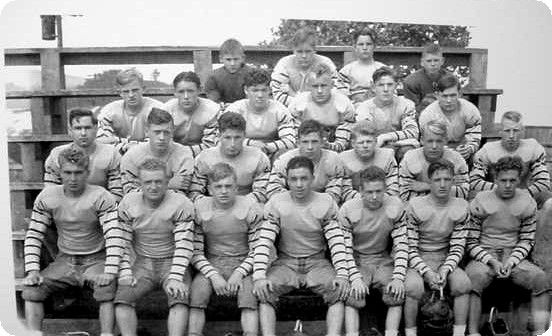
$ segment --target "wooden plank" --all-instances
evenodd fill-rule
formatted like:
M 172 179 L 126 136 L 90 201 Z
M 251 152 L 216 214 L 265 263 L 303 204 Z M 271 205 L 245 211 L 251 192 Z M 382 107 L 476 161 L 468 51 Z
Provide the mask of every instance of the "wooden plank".
M 17 191 L 36 190 L 41 190 L 45 187 L 43 182 L 13 182 L 11 183 L 10 184 L 10 190 L 13 191 Z
M 212 56 L 210 50 L 193 50 L 193 57 L 194 69 L 195 73 L 199 76 L 202 84 L 204 85 L 206 82 L 208 77 L 212 71 Z
M 10 53 L 5 52 L 4 56 L 5 66 L 36 66 L 40 65 L 40 52 L 24 52 L 20 53 L 16 52 Z
M 50 105 L 48 99 L 38 98 L 31 98 L 31 119 L 33 134 L 51 134 L 51 120 Z
M 29 217 L 29 209 L 26 208 L 26 196 L 24 190 L 12 190 L 10 193 L 10 202 L 11 222 L 12 220 L 11 226 L 12 230 L 18 231 L 26 228 L 25 218 Z
M 61 89 L 65 87 L 64 80 L 65 82 L 63 66 L 61 62 L 60 52 L 59 49 L 48 48 L 41 50 L 40 57 L 41 67 L 42 85 L 42 89 L 47 90 L 54 90 Z
M 84 97 L 120 97 L 116 89 L 105 89 L 74 90 L 65 90 L 67 89 L 56 90 L 23 91 L 11 91 L 6 93 L 6 99 L 42 98 L 53 97 L 73 98 Z M 174 95 L 174 90 L 171 88 L 147 88 L 144 92 L 144 96 L 170 96 Z
M 487 133 L 494 128 L 495 112 L 492 108 L 492 96 L 485 95 L 483 96 L 478 96 L 478 101 L 477 106 L 481 114 L 482 118 L 482 132 Z
M 13 251 L 12 249 L 13 255 L 14 274 L 15 278 L 22 278 L 25 276 L 24 265 L 24 241 L 22 240 L 13 240 L 12 243 Z
M 20 136 L 16 136 L 8 137 L 8 143 L 15 143 L 38 142 L 70 142 L 72 141 L 69 135 L 65 134 L 56 134 L 54 135 L 40 135 Z
M 137 64 L 188 64 L 193 62 L 192 52 L 190 51 L 175 50 L 155 51 L 144 51 L 138 50 L 130 52 L 122 51 L 108 51 L 102 52 L 98 51 L 90 53 L 86 52 L 79 52 L 71 53 L 63 52 L 62 57 L 63 63 L 67 65 L 100 64 L 118 64 L 122 65 Z
M 37 150 L 37 143 L 21 143 L 21 163 L 23 167 L 22 177 L 25 182 L 36 181 L 41 181 L 43 177 L 43 162 L 39 158 Z
M 473 88 L 485 88 L 487 79 L 487 65 L 488 57 L 486 49 L 485 51 L 476 52 L 471 54 L 470 61 L 470 75 L 469 86 Z

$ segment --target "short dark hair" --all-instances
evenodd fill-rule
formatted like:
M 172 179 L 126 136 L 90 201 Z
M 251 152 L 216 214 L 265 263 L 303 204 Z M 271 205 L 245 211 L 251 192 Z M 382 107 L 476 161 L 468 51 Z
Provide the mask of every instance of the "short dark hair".
M 384 170 L 381 168 L 373 165 L 366 168 L 360 172 L 360 179 L 361 183 L 374 182 L 380 181 L 385 183 L 386 179 L 386 174 Z
M 385 76 L 390 76 L 396 83 L 397 81 L 397 77 L 395 71 L 389 67 L 385 66 L 378 69 L 373 73 L 372 78 L 374 83 L 375 83 L 380 79 Z
M 313 29 L 307 27 L 303 27 L 303 28 L 297 30 L 290 41 L 292 49 L 298 46 L 303 43 L 307 42 L 312 39 L 313 47 L 315 47 L 317 42 L 316 33 Z
M 90 117 L 93 125 L 97 126 L 98 122 L 97 118 L 91 110 L 83 108 L 73 108 L 75 109 L 70 110 L 68 118 L 69 126 L 72 126 L 73 120 L 82 118 L 83 117 Z
M 182 72 L 175 76 L 173 80 L 173 87 L 176 88 L 179 83 L 183 81 L 195 83 L 198 89 L 201 87 L 201 82 L 199 77 L 195 72 L 189 71 L 185 71 L 187 72 Z
M 510 170 L 514 170 L 518 171 L 519 175 L 521 175 L 523 171 L 523 163 L 522 159 L 518 156 L 506 156 L 501 158 L 493 165 L 494 175 L 496 178 L 500 172 Z
M 440 93 L 449 88 L 456 87 L 459 91 L 461 87 L 458 79 L 454 74 L 448 73 L 447 73 L 440 78 L 437 83 L 437 88 Z
M 88 170 L 89 164 L 89 156 L 81 149 L 72 145 L 67 148 L 63 150 L 59 153 L 58 159 L 58 163 L 61 168 L 63 163 L 67 162 Z
M 167 164 L 163 161 L 159 159 L 151 157 L 150 158 L 146 158 L 138 167 L 138 171 L 146 170 L 147 171 L 162 171 L 166 173 L 167 169 Z
M 361 120 L 357 122 L 356 122 L 351 129 L 351 140 L 354 140 L 360 135 L 378 137 L 376 136 L 380 134 L 374 124 L 367 120 Z
M 300 125 L 298 129 L 297 136 L 299 138 L 305 135 L 312 133 L 318 133 L 322 139 L 324 136 L 324 129 L 322 125 L 317 121 L 312 119 L 308 119 L 303 121 Z
M 434 119 L 429 121 L 421 128 L 421 132 L 422 138 L 429 132 L 433 133 L 434 134 L 440 135 L 446 138 L 448 135 L 448 130 L 447 126 L 443 120 L 439 119 Z
M 238 40 L 233 38 L 229 38 L 222 43 L 220 47 L 219 53 L 219 57 L 221 57 L 224 55 L 232 55 L 236 54 L 245 55 L 243 46 Z
M 430 179 L 436 171 L 443 170 L 447 170 L 453 177 L 454 175 L 454 166 L 452 162 L 446 159 L 442 158 L 438 160 L 430 163 L 427 169 L 427 175 Z
M 374 45 L 377 43 L 377 37 L 376 32 L 372 29 L 368 27 L 365 27 L 360 30 L 353 33 L 353 45 L 357 43 L 359 37 L 362 36 L 370 36 L 371 39 Z
M 506 111 L 502 116 L 501 121 L 508 120 L 518 123 L 521 123 L 522 119 L 522 115 L 520 112 L 514 111 Z
M 155 107 L 153 107 L 147 117 L 147 124 L 148 126 L 153 124 L 155 125 L 159 125 L 163 124 L 170 123 L 174 125 L 174 121 L 173 118 L 170 113 L 162 109 Z
M 210 182 L 216 182 L 228 177 L 232 177 L 236 182 L 237 178 L 236 173 L 234 169 L 234 168 L 227 163 L 221 162 L 219 162 L 214 165 L 213 165 L 211 169 L 208 173 L 207 175 L 209 183 Z
M 218 120 L 218 124 L 219 132 L 221 133 L 228 129 L 236 130 L 245 132 L 246 128 L 246 121 L 242 115 L 238 113 L 232 112 L 224 112 Z
M 263 69 L 258 68 L 254 68 L 248 71 L 247 71 L 244 77 L 244 87 L 249 87 L 259 85 L 265 85 L 269 86 L 271 79 L 269 72 Z
M 427 54 L 442 54 L 442 51 L 439 45 L 440 44 L 433 43 L 429 43 L 425 45 L 423 50 L 422 52 L 422 56 L 426 55 Z
M 290 169 L 306 168 L 312 173 L 310 174 L 314 174 L 314 164 L 312 160 L 305 156 L 298 156 L 294 157 L 287 163 L 286 168 L 286 174 L 288 174 Z

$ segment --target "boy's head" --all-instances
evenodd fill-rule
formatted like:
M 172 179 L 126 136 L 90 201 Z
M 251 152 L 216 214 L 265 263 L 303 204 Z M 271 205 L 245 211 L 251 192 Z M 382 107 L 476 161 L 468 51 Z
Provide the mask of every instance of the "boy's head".
M 228 72 L 232 73 L 236 73 L 243 65 L 245 58 L 245 54 L 244 49 L 241 43 L 237 39 L 230 38 L 223 42 L 220 48 L 219 54 L 219 58 Z
M 89 156 L 81 149 L 75 146 L 69 146 L 69 147 L 60 152 L 58 159 L 59 167 L 60 165 L 60 177 L 65 190 L 74 193 L 79 193 L 85 189 L 89 173 Z
M 268 107 L 268 103 L 270 98 L 270 84 L 271 78 L 269 73 L 265 70 L 257 68 L 254 68 L 247 72 L 244 78 L 244 91 L 248 99 L 251 106 L 258 110 L 263 110 Z
M 308 76 L 308 80 L 310 88 L 312 99 L 315 103 L 320 104 L 324 104 L 330 100 L 333 86 L 332 71 L 327 64 L 319 63 L 309 72 Z
M 517 188 L 520 182 L 520 177 L 523 171 L 523 164 L 522 159 L 518 156 L 511 157 L 507 156 L 498 160 L 493 167 L 495 177 L 494 182 L 496 185 L 496 192 L 499 197 L 503 199 L 509 199 L 514 197 L 516 188 Z
M 428 43 L 424 48 L 421 58 L 421 66 L 425 69 L 426 73 L 433 75 L 438 73 L 444 63 L 444 58 L 441 49 L 439 45 L 434 43 Z
M 155 150 L 163 152 L 167 150 L 171 144 L 174 131 L 174 121 L 170 113 L 162 109 L 154 107 L 151 110 L 147 118 L 147 123 L 146 134 L 149 139 L 150 146 Z
M 446 124 L 440 120 L 432 120 L 426 123 L 422 129 L 422 133 L 421 140 L 424 155 L 428 161 L 435 161 L 443 156 L 444 149 L 447 142 L 447 136 L 448 132 Z
M 246 125 L 246 121 L 242 115 L 234 112 L 226 112 L 221 115 L 218 121 L 219 135 L 219 142 L 221 151 L 225 156 L 232 157 L 239 155 L 242 151 L 245 138 Z
M 219 162 L 213 166 L 207 176 L 208 178 L 208 188 L 210 193 L 214 198 L 216 203 L 223 205 L 233 204 L 237 195 L 238 190 L 237 183 L 237 179 L 235 171 L 228 163 Z
M 503 114 L 501 121 L 501 143 L 504 148 L 508 151 L 512 151 L 516 150 L 519 146 L 524 134 L 524 127 L 522 121 L 522 116 L 520 112 L 514 111 L 508 111 Z
M 459 99 L 461 95 L 460 90 L 460 84 L 458 78 L 454 74 L 448 73 L 440 78 L 437 83 L 438 94 L 438 98 L 439 104 L 444 113 L 450 113 L 456 111 L 458 107 L 459 103 Z
M 373 73 L 372 77 L 374 84 L 374 89 L 376 97 L 379 101 L 384 103 L 392 101 L 394 96 L 395 91 L 397 82 L 395 72 L 391 68 L 387 67 L 381 67 Z
M 376 166 L 370 166 L 360 172 L 360 185 L 359 190 L 364 204 L 368 209 L 373 210 L 379 209 L 382 206 L 386 188 L 385 182 L 386 178 L 386 174 L 384 170 Z
M 316 32 L 309 28 L 301 28 L 296 32 L 291 40 L 291 46 L 296 57 L 296 61 L 300 68 L 305 69 L 309 68 L 312 64 L 314 60 L 315 50 L 317 41 L 316 40 Z
M 448 160 L 442 158 L 430 163 L 427 170 L 427 175 L 430 180 L 430 191 L 432 195 L 439 199 L 447 199 L 450 197 L 450 193 L 453 181 L 454 171 L 454 165 Z
M 71 110 L 69 114 L 68 123 L 68 132 L 72 139 L 75 144 L 83 148 L 88 147 L 94 144 L 98 128 L 98 122 L 92 111 L 88 109 L 77 108 Z
M 355 123 L 351 130 L 351 140 L 352 146 L 356 155 L 362 159 L 368 159 L 373 157 L 377 143 L 376 139 L 378 134 L 377 130 L 373 124 L 367 120 L 362 120 L 356 123 Z
M 298 129 L 298 143 L 297 145 L 301 154 L 311 159 L 315 158 L 320 154 L 322 147 L 324 134 L 324 130 L 322 125 L 318 122 L 309 118 L 301 123 Z
M 196 107 L 198 103 L 201 86 L 201 82 L 199 76 L 194 72 L 189 71 L 180 73 L 173 79 L 173 84 L 175 91 L 174 95 L 178 99 L 178 103 L 181 108 L 186 112 L 193 111 Z
M 353 35 L 353 45 L 358 58 L 362 60 L 370 60 L 373 58 L 373 54 L 376 44 L 376 32 L 368 27 L 365 27 Z
M 115 81 L 120 95 L 123 99 L 126 105 L 131 106 L 137 106 L 142 104 L 143 93 L 144 89 L 143 78 L 142 74 L 135 68 L 131 68 L 122 71 L 117 74 Z
M 298 156 L 291 159 L 286 166 L 287 184 L 291 194 L 295 199 L 302 200 L 307 198 L 312 190 L 312 184 L 314 180 L 314 165 L 311 159 L 305 156 Z
M 138 168 L 138 175 L 141 185 L 144 198 L 150 201 L 156 202 L 163 199 L 168 188 L 169 179 L 167 175 L 167 166 L 165 162 L 156 158 L 148 158 L 142 162 Z

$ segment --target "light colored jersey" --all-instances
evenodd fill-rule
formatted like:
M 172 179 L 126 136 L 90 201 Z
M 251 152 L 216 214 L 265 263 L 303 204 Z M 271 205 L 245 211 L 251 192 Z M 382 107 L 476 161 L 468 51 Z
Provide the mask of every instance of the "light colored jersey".
M 518 156 L 522 159 L 523 165 L 523 170 L 520 179 L 520 187 L 528 189 L 532 196 L 544 191 L 550 191 L 550 175 L 547 168 L 546 159 L 546 153 L 544 148 L 535 139 L 522 139 L 519 146 L 515 151 L 509 152 L 505 150 L 500 141 L 487 142 L 475 155 L 473 168 L 470 174 L 470 186 L 474 191 L 489 190 L 494 188 L 495 184 L 486 179 L 494 180 L 493 176 L 487 176 L 487 174 L 492 173 L 492 167 L 500 158 Z
M 428 192 L 419 192 L 411 189 L 410 185 L 412 181 L 419 181 L 429 183 L 430 179 L 427 175 L 427 169 L 430 163 L 426 158 L 423 152 L 423 148 L 418 148 L 407 151 L 399 165 L 399 183 L 400 197 L 406 202 L 414 197 L 424 195 Z M 447 160 L 453 163 L 454 167 L 453 185 L 451 189 L 451 195 L 456 197 L 467 198 L 469 190 L 468 173 L 468 167 L 465 161 L 459 153 L 445 147 L 442 158 Z
M 89 255 L 106 249 L 105 273 L 117 274 L 125 243 L 122 230 L 117 217 L 117 205 L 112 195 L 102 187 L 94 185 L 87 185 L 83 193 L 78 197 L 69 197 L 65 195 L 62 185 L 46 186 L 36 198 L 31 216 L 31 220 L 26 236 L 24 245 L 25 263 L 25 272 L 40 270 L 40 255 L 45 233 L 48 228 L 55 225 L 58 235 L 57 245 L 60 252 L 71 255 Z
M 458 263 L 463 257 L 465 248 L 467 232 L 466 228 L 469 218 L 469 203 L 464 199 L 452 197 L 447 204 L 443 205 L 437 203 L 430 194 L 422 197 L 415 197 L 408 202 L 407 213 L 408 236 L 409 240 L 410 256 L 410 266 L 415 269 L 421 274 L 423 274 L 430 269 L 420 255 L 420 252 L 437 252 L 445 254 L 446 258 L 442 267 L 451 272 L 457 267 Z
M 342 197 L 343 202 L 361 195 L 358 193 L 360 185 L 360 172 L 370 166 L 375 166 L 384 170 L 386 174 L 386 194 L 390 196 L 398 195 L 399 191 L 398 172 L 398 166 L 394 156 L 394 151 L 389 148 L 375 148 L 373 156 L 368 161 L 364 161 L 359 158 L 353 149 L 340 153 L 339 154 L 339 160 L 343 163 L 345 170 L 345 177 L 343 178 Z
M 442 111 L 438 101 L 433 102 L 422 111 L 419 117 L 419 126 L 421 130 L 430 120 L 438 120 L 442 121 L 447 125 L 448 141 L 448 146 L 455 149 L 458 145 L 465 144 L 470 148 L 471 154 L 475 153 L 479 148 L 481 137 L 481 114 L 477 107 L 466 99 L 458 98 L 458 110 L 451 113 L 446 113 Z
M 356 198 L 344 203 L 339 211 L 340 222 L 345 234 L 345 242 L 349 251 L 349 276 L 352 281 L 361 276 L 355 261 L 351 256 L 360 257 L 366 256 L 385 257 L 389 256 L 388 249 L 389 243 L 392 241 L 394 266 L 393 279 L 404 281 L 408 265 L 408 255 L 409 251 L 408 244 L 405 208 L 401 200 L 395 196 L 385 196 L 381 207 L 375 210 L 371 210 L 365 207 L 361 198 Z
M 89 172 L 88 183 L 94 185 L 98 185 L 107 189 L 114 197 L 117 202 L 121 199 L 123 192 L 121 183 L 120 168 L 120 161 L 121 157 L 118 150 L 112 145 L 99 143 L 96 143 L 96 147 L 93 153 L 89 155 Z M 62 183 L 60 174 L 59 155 L 62 151 L 72 146 L 72 144 L 66 144 L 53 148 L 45 162 L 44 179 L 45 186 L 52 185 L 58 185 Z
M 146 137 L 145 133 L 147 124 L 147 118 L 150 111 L 154 107 L 163 109 L 163 103 L 154 99 L 147 97 L 143 97 L 143 106 L 139 112 L 132 114 L 124 105 L 124 100 L 116 100 L 104 106 L 101 110 L 98 117 L 98 126 L 97 141 L 102 143 L 117 144 L 123 144 L 129 141 L 144 141 Z
M 479 192 L 470 204 L 471 219 L 468 228 L 467 249 L 472 258 L 486 264 L 493 258 L 486 250 L 493 249 L 511 249 L 510 258 L 517 264 L 528 256 L 535 243 L 536 221 L 536 203 L 527 190 L 517 189 L 513 198 L 507 200 L 499 198 L 494 190 L 490 190 Z
M 282 58 L 277 62 L 271 75 L 271 81 L 270 85 L 274 99 L 282 103 L 286 106 L 290 105 L 296 95 L 301 92 L 309 90 L 308 74 L 318 63 L 326 64 L 331 70 L 333 74 L 334 86 L 337 81 L 337 74 L 336 67 L 332 60 L 325 56 L 315 54 L 313 63 L 306 71 L 299 68 L 296 62 L 296 56 L 292 54 Z
M 270 252 L 273 248 L 277 237 L 279 236 L 277 250 L 280 255 L 296 258 L 306 258 L 322 253 L 329 247 L 333 265 L 338 276 L 348 278 L 348 261 L 343 232 L 338 221 L 338 207 L 331 197 L 326 194 L 314 192 L 309 202 L 305 204 L 299 204 L 293 201 L 289 192 L 283 192 L 270 199 L 265 206 L 265 218 L 260 228 L 258 241 L 255 250 L 253 279 L 265 279 Z
M 126 234 L 127 244 L 131 244 L 137 255 L 149 258 L 174 258 L 168 278 L 182 281 L 185 273 L 193 254 L 194 224 L 194 207 L 192 202 L 183 194 L 168 190 L 163 200 L 157 208 L 152 208 L 145 202 L 141 191 L 134 191 L 124 196 L 119 206 L 119 217 Z M 128 259 L 127 252 L 121 266 L 121 275 L 128 275 L 132 273 Z
M 312 187 L 314 191 L 329 193 L 337 203 L 341 198 L 342 182 L 345 173 L 343 165 L 336 152 L 322 149 L 322 153 L 318 162 L 314 162 L 314 179 Z M 267 188 L 268 198 L 287 189 L 286 177 L 287 179 L 286 168 L 289 161 L 293 158 L 301 155 L 299 149 L 293 149 L 281 155 L 274 163 L 271 171 Z
M 240 154 L 235 157 L 227 157 L 222 154 L 219 146 L 213 147 L 205 150 L 196 158 L 194 172 L 190 189 L 190 198 L 194 201 L 207 195 L 208 175 L 212 168 L 216 163 L 223 162 L 228 164 L 234 168 L 237 176 L 238 193 L 241 195 L 248 195 L 251 199 L 261 203 L 266 202 L 266 191 L 270 170 L 270 162 L 267 156 L 259 149 L 255 147 L 244 145 Z
M 195 158 L 202 150 L 212 147 L 216 144 L 217 136 L 217 120 L 220 109 L 220 105 L 208 99 L 199 97 L 199 102 L 197 108 L 190 114 L 183 112 L 179 107 L 177 98 L 171 99 L 164 104 L 163 109 L 169 112 L 173 118 L 175 126 L 174 136 L 173 134 L 174 141 L 186 146 L 189 146 Z
M 195 202 L 196 222 L 194 240 L 194 256 L 192 260 L 194 267 L 208 278 L 218 273 L 208 260 L 212 257 L 233 257 L 244 259 L 236 270 L 244 276 L 248 275 L 252 272 L 253 266 L 254 246 L 258 229 L 263 217 L 263 210 L 261 205 L 244 196 L 237 196 L 234 205 L 228 209 L 218 209 L 212 197 L 206 197 L 199 199 Z
M 288 110 L 282 103 L 274 100 L 269 100 L 269 104 L 266 110 L 261 112 L 257 112 L 250 108 L 248 99 L 243 99 L 235 102 L 228 106 L 224 112 L 233 112 L 242 115 L 246 121 L 246 145 L 250 139 L 263 141 L 267 145 L 269 155 L 283 149 L 291 149 L 295 147 L 296 139 L 295 122 Z
M 161 157 L 155 156 L 152 151 L 149 143 L 141 143 L 134 146 L 121 158 L 121 170 L 123 189 L 125 194 L 133 190 L 141 190 L 139 178 L 139 167 L 147 158 L 156 158 L 166 163 L 167 167 L 167 174 L 169 178 L 169 188 L 172 189 L 187 192 L 190 187 L 194 166 L 194 161 L 192 153 L 189 147 L 173 142 L 170 146 L 166 154 Z
M 385 64 L 377 61 L 374 61 L 368 64 L 363 63 L 358 60 L 356 60 L 345 65 L 338 73 L 338 89 L 349 97 L 356 94 L 363 94 L 367 93 L 371 97 L 375 96 L 373 87 L 374 85 L 372 77 L 374 72 L 380 68 L 386 66 Z

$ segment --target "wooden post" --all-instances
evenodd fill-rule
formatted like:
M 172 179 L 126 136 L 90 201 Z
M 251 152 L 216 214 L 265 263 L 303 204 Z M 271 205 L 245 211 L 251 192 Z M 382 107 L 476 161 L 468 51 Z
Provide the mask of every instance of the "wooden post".
M 194 50 L 193 52 L 194 70 L 196 74 L 200 77 L 202 85 L 204 86 L 209 75 L 212 71 L 212 55 L 211 50 Z
M 470 67 L 469 87 L 475 89 L 481 89 L 486 88 L 487 72 L 487 62 L 488 56 L 486 50 L 478 52 L 471 53 L 469 68 Z
M 51 97 L 47 98 L 42 98 L 42 111 L 39 109 L 35 110 L 31 109 L 33 124 L 33 134 L 42 134 L 65 133 L 65 125 L 61 125 L 62 129 L 54 129 L 52 122 L 52 115 L 58 115 L 61 119 L 65 120 L 65 105 L 59 97 Z M 60 51 L 57 49 L 44 49 L 40 55 L 41 68 L 42 90 L 54 91 L 65 88 L 65 78 L 63 65 L 61 59 Z M 33 106 L 39 107 L 38 103 Z

